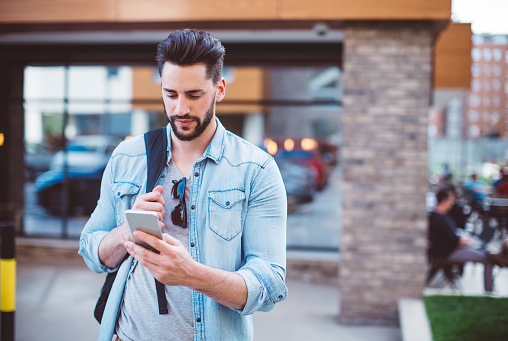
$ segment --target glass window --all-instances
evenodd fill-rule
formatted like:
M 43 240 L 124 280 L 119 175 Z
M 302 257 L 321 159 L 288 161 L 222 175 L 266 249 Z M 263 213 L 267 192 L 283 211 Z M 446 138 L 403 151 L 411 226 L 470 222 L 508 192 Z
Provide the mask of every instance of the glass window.
M 493 57 L 495 61 L 501 61 L 502 57 L 502 53 L 501 49 L 497 48 L 496 48 L 494 49 L 493 50 Z
M 498 123 L 500 118 L 499 112 L 496 111 L 492 113 L 491 117 L 491 121 L 492 125 L 494 125 Z
M 472 37 L 472 41 L 474 45 L 479 45 L 483 44 L 485 39 L 484 38 L 482 35 L 473 35 Z
M 131 133 L 130 124 L 132 89 L 132 78 L 126 67 L 86 66 L 57 67 L 41 66 L 29 66 L 25 68 L 24 82 L 25 136 L 25 205 L 24 234 L 29 235 L 77 238 L 81 230 L 97 202 L 102 172 L 114 148 L 126 136 Z
M 488 77 L 491 75 L 491 66 L 487 64 L 485 64 L 484 67 L 484 75 Z
M 500 91 L 501 87 L 501 83 L 498 79 L 494 79 L 493 82 L 493 88 L 496 92 L 499 91 Z
M 160 97 L 160 79 L 154 66 L 100 66 L 45 67 L 28 67 L 25 71 L 25 115 L 26 159 L 39 168 L 30 172 L 25 185 L 26 209 L 24 232 L 28 235 L 77 238 L 97 202 L 102 172 L 114 148 L 122 140 L 167 124 Z M 338 250 L 341 213 L 337 210 L 340 191 L 339 147 L 341 143 L 342 73 L 338 67 L 239 67 L 225 66 L 224 73 L 228 86 L 225 100 L 217 104 L 216 114 L 227 129 L 273 154 L 280 168 L 288 197 L 288 220 L 287 247 L 297 249 L 314 248 Z M 316 237 L 311 227 L 319 224 L 324 233 Z
M 499 107 L 500 105 L 500 97 L 498 95 L 494 95 L 493 98 L 493 99 L 492 103 L 494 107 Z
M 480 135 L 480 127 L 479 129 L 478 125 L 472 125 L 470 126 L 469 127 L 469 136 L 472 138 L 478 138 Z
M 483 52 L 483 59 L 488 62 L 491 61 L 492 57 L 492 50 L 491 52 L 490 48 L 484 48 L 482 52 Z
M 477 79 L 473 79 L 471 83 L 471 87 L 474 92 L 479 92 L 481 89 L 481 84 L 479 80 Z
M 480 103 L 480 99 L 478 95 L 473 94 L 473 95 L 470 96 L 469 100 L 470 106 L 475 107 L 477 107 Z
M 495 35 L 491 37 L 492 42 L 497 45 L 504 45 L 508 44 L 508 36 L 504 35 Z
M 482 53 L 480 49 L 475 47 L 471 50 L 471 54 L 473 61 L 477 62 L 481 61 L 482 57 Z
M 487 79 L 485 82 L 484 80 L 484 84 L 483 87 L 485 92 L 489 92 L 490 90 L 490 83 Z
M 500 65 L 497 65 L 497 64 L 493 66 L 493 70 L 494 76 L 498 77 L 501 76 L 501 69 Z
M 479 118 L 479 115 L 477 111 L 476 110 L 472 110 L 470 111 L 469 112 L 469 121 L 472 122 L 477 122 Z
M 479 77 L 481 72 L 480 68 L 478 64 L 473 64 L 471 68 L 471 72 L 474 78 L 475 77 Z

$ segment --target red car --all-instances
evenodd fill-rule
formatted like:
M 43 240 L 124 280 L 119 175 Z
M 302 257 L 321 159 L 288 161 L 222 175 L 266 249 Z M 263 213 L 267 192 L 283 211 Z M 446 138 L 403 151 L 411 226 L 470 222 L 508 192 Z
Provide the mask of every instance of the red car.
M 265 146 L 270 154 L 272 154 L 276 160 L 284 160 L 306 166 L 310 169 L 313 175 L 316 188 L 320 190 L 324 189 L 327 185 L 331 168 L 338 163 L 336 156 L 338 148 L 330 143 L 309 138 L 297 139 L 287 138 L 285 139 L 266 139 Z

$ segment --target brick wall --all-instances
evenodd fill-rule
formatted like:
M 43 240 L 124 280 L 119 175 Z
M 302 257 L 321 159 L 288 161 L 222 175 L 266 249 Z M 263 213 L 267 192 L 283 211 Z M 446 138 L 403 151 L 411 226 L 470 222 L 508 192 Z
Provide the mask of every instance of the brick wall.
M 344 51 L 344 82 L 343 145 L 342 154 L 344 167 L 343 186 L 343 226 L 339 272 L 339 287 L 341 299 L 340 322 L 350 324 L 396 324 L 398 320 L 397 301 L 399 297 L 420 297 L 424 286 L 426 263 L 426 214 L 424 200 L 427 187 L 427 122 L 431 95 L 432 49 L 433 42 L 430 25 L 423 23 L 410 23 L 402 22 L 398 24 L 349 24 L 345 30 Z

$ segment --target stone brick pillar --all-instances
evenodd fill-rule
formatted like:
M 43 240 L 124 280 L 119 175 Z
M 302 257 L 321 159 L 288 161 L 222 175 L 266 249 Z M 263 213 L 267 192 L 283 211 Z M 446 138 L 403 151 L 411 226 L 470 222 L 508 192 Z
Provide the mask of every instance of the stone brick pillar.
M 345 28 L 344 51 L 344 81 L 343 146 L 342 153 L 344 169 L 343 184 L 343 229 L 340 249 L 341 257 L 339 268 L 340 312 L 339 321 L 349 324 L 398 324 L 397 300 L 401 297 L 421 297 L 424 286 L 426 266 L 426 223 L 425 194 L 427 190 L 427 125 L 432 85 L 433 39 L 430 24 L 401 22 L 397 23 L 351 23 Z

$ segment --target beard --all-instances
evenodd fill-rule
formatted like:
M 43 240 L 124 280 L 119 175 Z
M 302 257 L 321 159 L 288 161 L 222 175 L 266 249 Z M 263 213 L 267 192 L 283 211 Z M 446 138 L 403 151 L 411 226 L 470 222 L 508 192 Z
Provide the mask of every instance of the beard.
M 211 104 L 205 115 L 203 121 L 197 116 L 187 114 L 183 116 L 176 115 L 168 116 L 164 104 L 164 112 L 167 119 L 171 126 L 173 134 L 181 141 L 191 141 L 201 136 L 210 124 L 214 116 L 215 99 L 213 99 Z M 190 127 L 186 127 L 180 128 L 175 124 L 175 119 L 181 119 L 192 120 L 196 122 L 196 126 L 194 129 Z

